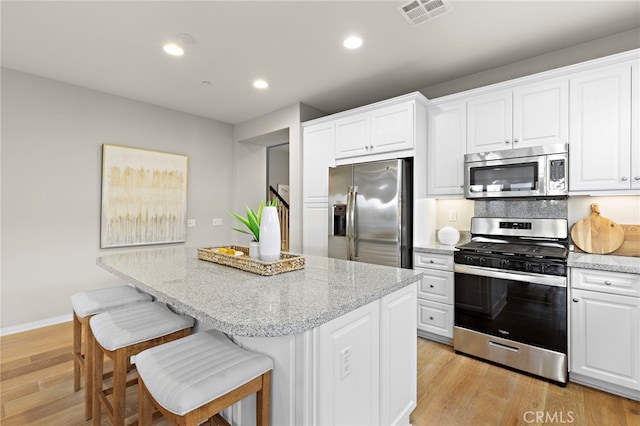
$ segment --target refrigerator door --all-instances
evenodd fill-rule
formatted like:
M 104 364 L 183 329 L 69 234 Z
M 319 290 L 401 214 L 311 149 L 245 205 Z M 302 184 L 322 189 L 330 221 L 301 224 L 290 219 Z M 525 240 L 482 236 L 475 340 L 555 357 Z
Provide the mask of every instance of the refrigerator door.
M 348 205 L 349 189 L 352 185 L 353 177 L 353 165 L 346 165 L 329 169 L 328 199 L 329 215 L 328 257 L 334 258 L 350 260 L 350 245 L 348 239 L 348 228 L 349 210 Z
M 403 181 L 403 160 L 390 160 L 354 165 L 354 186 L 357 190 L 355 206 L 355 260 L 363 262 L 390 266 L 401 267 L 403 258 L 402 251 L 403 242 L 402 237 L 403 225 L 402 221 Z

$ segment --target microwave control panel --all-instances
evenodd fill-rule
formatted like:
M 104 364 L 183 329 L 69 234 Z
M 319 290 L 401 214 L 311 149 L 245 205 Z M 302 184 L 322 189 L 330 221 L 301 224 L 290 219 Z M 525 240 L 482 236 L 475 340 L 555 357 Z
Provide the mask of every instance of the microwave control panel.
M 548 189 L 552 191 L 555 190 L 567 190 L 566 181 L 566 159 L 550 159 L 548 166 Z

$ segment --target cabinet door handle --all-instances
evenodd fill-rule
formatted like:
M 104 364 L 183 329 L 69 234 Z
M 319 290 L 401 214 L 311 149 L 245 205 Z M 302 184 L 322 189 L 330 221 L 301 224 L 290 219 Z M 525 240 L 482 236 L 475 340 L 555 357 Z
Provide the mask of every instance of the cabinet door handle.
M 572 298 L 572 301 L 576 303 L 580 300 L 577 298 Z
M 640 176 L 636 176 L 635 175 L 634 180 L 639 181 L 640 181 Z
M 514 143 L 518 143 L 519 141 L 518 137 L 517 139 L 516 137 L 514 140 Z
M 624 176 L 620 179 L 623 181 L 627 181 L 628 179 L 628 177 L 626 176 Z
M 607 280 L 603 282 L 605 283 L 604 284 L 609 286 L 610 284 L 611 286 L 612 282 Z
M 511 143 L 509 139 L 508 138 L 505 142 L 505 144 L 510 144 Z
M 464 185 L 459 185 L 460 188 L 464 189 Z M 636 178 L 638 179 L 636 180 L 640 180 L 640 176 Z

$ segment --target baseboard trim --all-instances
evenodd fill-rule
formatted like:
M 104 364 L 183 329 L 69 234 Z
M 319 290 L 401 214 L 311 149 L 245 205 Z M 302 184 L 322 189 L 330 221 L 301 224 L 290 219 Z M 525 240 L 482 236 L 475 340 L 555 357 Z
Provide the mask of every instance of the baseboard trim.
M 0 336 L 4 336 L 18 333 L 32 330 L 44 327 L 58 324 L 72 320 L 72 314 L 68 314 L 50 318 L 7 327 L 0 328 Z

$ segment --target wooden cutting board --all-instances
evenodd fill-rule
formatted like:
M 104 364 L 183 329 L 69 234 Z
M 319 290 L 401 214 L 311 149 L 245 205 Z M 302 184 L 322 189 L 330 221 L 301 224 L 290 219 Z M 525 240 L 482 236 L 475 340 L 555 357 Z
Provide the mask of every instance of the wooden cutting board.
M 625 238 L 625 232 L 621 226 L 608 218 L 601 216 L 598 203 L 591 204 L 592 213 L 588 216 L 576 222 L 573 226 L 571 232 L 571 236 L 575 245 L 582 250 L 588 253 L 603 254 L 608 254 L 613 252 L 621 246 Z
M 625 232 L 625 239 L 621 247 L 612 253 L 613 255 L 626 256 L 640 257 L 640 225 L 621 224 L 621 226 Z

